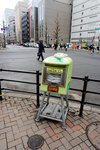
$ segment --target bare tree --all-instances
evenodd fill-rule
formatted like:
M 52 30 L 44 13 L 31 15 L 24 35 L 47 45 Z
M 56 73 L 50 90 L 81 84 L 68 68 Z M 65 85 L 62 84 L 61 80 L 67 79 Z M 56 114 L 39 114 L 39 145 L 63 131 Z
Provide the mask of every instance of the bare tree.
M 53 32 L 54 40 L 55 38 L 58 42 L 60 35 L 60 24 L 58 18 L 59 20 L 59 15 L 57 13 L 57 17 L 55 19 L 55 27 Z
M 47 18 L 46 16 L 45 25 L 45 41 L 47 45 L 48 37 L 48 26 L 47 22 Z

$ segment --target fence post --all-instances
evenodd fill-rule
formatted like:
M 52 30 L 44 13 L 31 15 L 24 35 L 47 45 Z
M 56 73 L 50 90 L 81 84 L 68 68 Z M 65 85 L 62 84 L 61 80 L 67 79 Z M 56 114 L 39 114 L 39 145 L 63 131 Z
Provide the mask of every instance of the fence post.
M 83 115 L 83 110 L 85 99 L 87 87 L 88 80 L 88 76 L 86 76 L 85 75 L 83 88 L 82 95 L 81 103 L 79 116 L 82 117 Z
M 1 84 L 1 80 L 0 82 L 0 101 L 2 101 L 2 95 Z
M 39 107 L 40 106 L 39 99 L 39 93 L 40 95 L 39 86 L 40 85 L 39 78 L 39 71 L 36 71 L 36 87 L 37 99 L 37 103 L 36 107 Z

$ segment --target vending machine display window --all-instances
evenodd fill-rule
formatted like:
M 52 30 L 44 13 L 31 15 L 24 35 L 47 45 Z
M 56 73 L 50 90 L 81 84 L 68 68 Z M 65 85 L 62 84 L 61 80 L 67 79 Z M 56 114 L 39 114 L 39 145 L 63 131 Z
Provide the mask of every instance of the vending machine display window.
M 66 76 L 66 71 L 67 73 L 66 68 L 66 66 L 64 66 L 52 65 L 52 67 L 49 65 L 45 65 L 44 70 L 43 84 L 53 85 L 57 86 L 55 85 L 59 86 L 64 87 L 66 82 L 65 83 Z

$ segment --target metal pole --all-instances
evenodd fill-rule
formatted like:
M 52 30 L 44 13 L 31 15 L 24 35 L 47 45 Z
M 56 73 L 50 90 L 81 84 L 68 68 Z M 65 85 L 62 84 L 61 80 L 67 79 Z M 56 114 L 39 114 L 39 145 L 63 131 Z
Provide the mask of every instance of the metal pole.
M 39 99 L 39 92 L 40 94 L 39 87 L 40 83 L 39 82 L 39 71 L 36 71 L 36 87 L 37 99 L 37 103 L 36 107 L 39 107 L 40 106 Z
M 3 33 L 4 43 L 3 47 L 6 48 L 5 35 L 5 30 L 4 19 L 3 21 Z
M 83 110 L 85 99 L 87 87 L 88 80 L 88 76 L 85 76 L 84 81 L 83 89 L 81 103 L 79 116 L 82 117 L 83 115 Z
M 71 13 L 70 24 L 70 28 L 69 39 L 70 44 L 71 42 L 71 33 L 72 23 L 72 19 L 73 7 L 73 2 L 69 4 L 71 8 Z
M 1 84 L 1 80 L 0 82 L 0 101 L 2 101 L 2 95 Z

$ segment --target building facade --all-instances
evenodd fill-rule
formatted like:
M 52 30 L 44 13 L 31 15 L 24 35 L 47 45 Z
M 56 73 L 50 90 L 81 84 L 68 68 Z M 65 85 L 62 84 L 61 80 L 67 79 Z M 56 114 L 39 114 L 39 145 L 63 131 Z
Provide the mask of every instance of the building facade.
M 58 40 L 60 44 L 61 43 L 65 43 L 69 42 L 70 38 L 70 31 L 71 13 L 71 9 L 70 0 L 39 0 L 38 7 L 38 26 L 39 40 L 42 40 L 49 44 L 53 44 L 55 40 Z
M 24 15 L 22 17 L 22 43 L 25 43 L 30 41 L 30 32 L 29 23 L 30 25 L 29 21 L 30 15 L 29 17 L 29 12 L 28 12 L 24 13 Z
M 30 14 L 30 41 L 34 41 L 37 42 L 38 40 L 38 9 L 37 6 L 36 8 L 34 4 L 32 5 L 31 6 L 28 10 Z
M 19 44 L 22 44 L 22 18 L 23 14 L 27 12 L 28 3 L 23 1 L 19 1 L 16 6 L 15 9 L 15 18 L 16 32 L 16 39 Z
M 97 45 L 100 41 L 100 0 L 73 0 L 73 8 L 72 21 L 71 38 L 71 42 L 76 43 L 89 43 L 87 44 L 93 43 Z
M 14 16 L 15 16 L 15 14 L 14 9 L 6 8 L 5 9 L 4 13 L 5 17 L 5 25 L 8 26 L 9 24 L 9 17 Z
M 10 18 L 9 16 L 9 26 L 8 24 L 9 30 L 8 29 L 9 35 L 9 40 L 8 38 L 9 42 L 10 43 L 14 43 L 12 44 L 16 43 L 16 33 L 15 20 L 15 16 L 11 16 Z
M 15 36 L 11 34 L 15 34 L 11 31 L 11 27 L 10 28 L 9 29 L 9 24 L 10 26 L 12 25 L 10 23 L 12 22 L 10 22 L 12 17 L 13 19 L 15 16 L 15 14 L 14 9 L 12 9 L 6 8 L 4 12 L 5 18 L 5 22 L 4 23 L 7 28 L 8 26 L 8 30 L 5 30 L 5 34 L 6 42 L 10 44 L 10 33 L 12 37 L 13 36 Z M 15 20 L 15 19 L 14 18 L 14 20 Z M 15 24 L 15 23 L 14 22 L 14 24 Z

